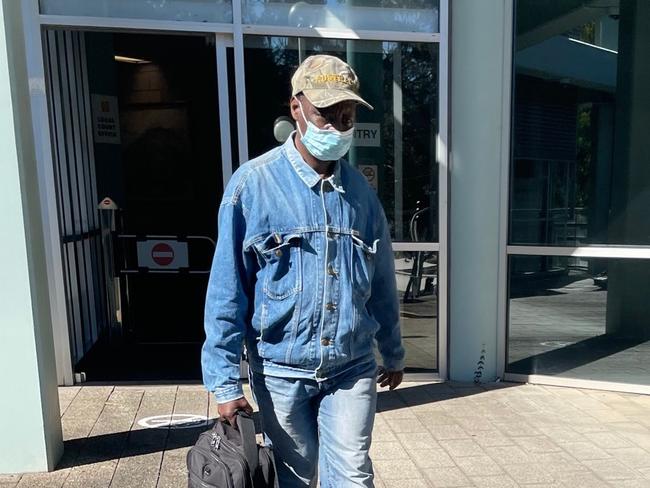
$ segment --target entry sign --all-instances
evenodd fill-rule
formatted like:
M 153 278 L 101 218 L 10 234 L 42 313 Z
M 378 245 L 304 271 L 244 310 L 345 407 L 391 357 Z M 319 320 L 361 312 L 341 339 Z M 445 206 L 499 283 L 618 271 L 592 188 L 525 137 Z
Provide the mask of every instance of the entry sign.
M 175 270 L 189 267 L 188 252 L 188 247 L 187 242 L 181 242 L 174 240 L 148 240 L 137 242 L 138 267 L 160 270 Z
M 354 130 L 353 146 L 362 147 L 379 147 L 381 144 L 380 131 L 381 133 L 381 127 L 379 123 L 356 123 Z

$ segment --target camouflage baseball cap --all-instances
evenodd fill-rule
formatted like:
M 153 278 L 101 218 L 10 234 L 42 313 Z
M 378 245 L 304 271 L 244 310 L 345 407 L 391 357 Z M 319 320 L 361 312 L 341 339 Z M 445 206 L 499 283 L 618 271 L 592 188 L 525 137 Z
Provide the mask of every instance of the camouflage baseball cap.
M 372 106 L 359 95 L 359 80 L 353 69 L 339 58 L 329 55 L 312 55 L 305 59 L 298 68 L 292 78 L 292 97 L 302 92 L 315 107 L 324 108 L 346 100 L 355 101 L 362 104 L 372 110 Z

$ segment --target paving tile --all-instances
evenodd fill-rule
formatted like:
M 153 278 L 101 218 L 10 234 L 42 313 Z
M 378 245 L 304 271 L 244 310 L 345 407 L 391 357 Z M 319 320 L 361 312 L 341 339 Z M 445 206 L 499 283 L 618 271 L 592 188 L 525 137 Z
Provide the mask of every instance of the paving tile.
M 429 432 L 425 432 L 421 433 L 398 433 L 396 436 L 406 450 L 419 450 L 440 448 L 439 444 Z
M 518 437 L 513 439 L 515 443 L 519 445 L 525 452 L 533 454 L 557 452 L 562 452 L 561 448 L 547 437 L 545 436 L 537 436 L 533 437 Z
M 650 452 L 637 447 L 633 447 L 631 448 L 611 449 L 607 449 L 606 452 L 627 466 L 638 469 L 641 468 L 646 468 L 650 469 Z
M 612 449 L 621 448 L 634 447 L 633 443 L 627 439 L 621 436 L 611 432 L 598 432 L 596 433 L 589 433 L 583 434 L 587 439 L 597 446 L 604 449 Z
M 540 431 L 526 422 L 507 422 L 503 423 L 499 422 L 494 422 L 495 427 L 502 432 L 507 436 L 514 437 L 527 437 L 541 435 Z
M 578 461 L 572 456 L 566 452 L 562 451 L 563 452 L 545 453 L 539 453 L 532 456 L 536 464 L 552 473 L 559 472 L 572 473 L 589 471 L 586 467 Z
M 386 488 L 429 488 L 432 486 L 427 479 L 408 479 L 406 480 L 385 480 L 382 485 Z M 375 488 L 379 488 L 379 485 L 375 485 Z
M 469 416 L 456 418 L 456 423 L 463 428 L 466 432 L 470 433 L 474 433 L 484 431 L 494 431 L 495 429 L 494 425 L 488 420 L 484 417 L 475 415 Z
M 464 439 L 469 437 L 467 433 L 458 425 L 434 425 L 428 427 L 429 432 L 438 440 Z
M 108 488 L 112 479 L 117 464 L 117 460 L 111 460 L 78 466 L 71 469 L 69 475 L 66 479 L 63 485 L 64 488 Z
M 82 388 L 79 386 L 62 386 L 64 387 L 59 387 L 58 391 L 60 411 L 60 415 L 63 416 L 65 412 L 74 399 Z
M 378 442 L 397 441 L 398 439 L 393 431 L 386 425 L 382 426 L 378 426 L 376 425 L 372 432 L 372 436 L 373 442 Z
M 465 457 L 454 458 L 456 464 L 467 476 L 474 477 L 484 477 L 505 474 L 503 470 L 493 459 L 486 455 L 481 456 Z
M 440 448 L 441 449 L 433 449 L 409 451 L 409 456 L 419 468 L 455 467 L 456 465 L 451 456 L 444 450 Z
M 504 464 L 503 468 L 516 482 L 521 484 L 526 483 L 550 483 L 556 481 L 555 479 L 549 471 L 541 467 L 536 463 L 534 464 Z
M 370 455 L 373 460 L 390 459 L 408 459 L 409 457 L 401 442 L 373 442 L 370 451 Z
M 485 448 L 501 446 L 513 446 L 514 444 L 513 440 L 505 435 L 499 431 L 483 431 L 472 434 L 472 438 L 481 446 Z
M 424 472 L 433 487 L 462 487 L 471 486 L 471 482 L 459 468 L 438 468 L 436 469 L 425 469 Z
M 650 422 L 650 418 L 646 414 L 642 417 L 636 417 L 638 416 L 628 417 L 630 421 L 626 422 L 620 422 L 612 423 L 608 424 L 609 429 L 614 432 L 628 432 L 639 433 L 643 434 L 650 435 L 650 430 L 647 425 L 643 425 L 643 422 Z
M 618 480 L 614 483 L 617 488 L 648 488 L 650 485 L 648 482 L 648 479 L 642 479 L 638 478 L 640 479 Z
M 602 459 L 600 460 L 589 460 L 583 461 L 583 464 L 601 478 L 608 481 L 639 478 L 639 472 L 625 465 L 621 462 L 615 459 Z
M 386 485 L 383 480 L 379 479 L 376 475 L 373 480 L 373 481 L 375 488 L 386 488 Z
M 111 488 L 130 488 L 134 487 L 143 488 L 155 488 L 157 484 L 159 471 L 162 458 L 162 451 L 152 453 L 120 458 L 111 483 Z
M 157 488 L 175 488 L 187 486 L 186 454 L 191 447 L 181 447 L 183 448 L 169 449 L 164 452 L 160 469 Z
M 578 460 L 586 460 L 605 459 L 610 458 L 610 455 L 602 449 L 589 442 L 577 442 L 575 443 L 568 443 L 562 444 L 563 448 Z
M 457 439 L 455 440 L 444 440 L 440 441 L 441 447 L 447 451 L 452 457 L 475 456 L 485 455 L 485 453 L 481 447 L 473 439 Z
M 525 464 L 533 462 L 533 458 L 519 447 L 517 446 L 497 446 L 486 449 L 486 453 L 502 466 L 506 464 Z
M 21 474 L 0 474 L 0 483 L 10 484 L 11 483 L 18 483 L 23 475 Z
M 619 435 L 623 437 L 631 442 L 638 447 L 640 447 L 650 451 L 650 437 L 647 433 L 637 432 L 619 432 Z
M 525 486 L 525 488 L 564 488 L 564 484 L 558 481 L 553 482 L 527 484 L 520 486 Z
M 519 484 L 518 484 L 510 477 L 506 475 L 499 475 L 501 476 L 478 477 L 472 477 L 471 480 L 477 488 L 519 488 Z
M 413 461 L 400 459 L 401 460 L 379 460 L 373 463 L 374 468 L 383 481 L 399 479 L 412 479 L 423 478 L 422 474 L 418 469 Z
M 69 470 L 62 470 L 46 473 L 31 473 L 23 475 L 19 482 L 15 486 L 18 488 L 59 488 L 63 486 L 69 474 Z
M 602 480 L 592 473 L 560 473 L 556 472 L 552 474 L 560 483 L 562 487 L 567 488 L 611 488 L 611 485 Z
M 585 442 L 586 438 L 584 435 L 579 433 L 567 426 L 562 427 L 554 425 L 549 427 L 540 427 L 539 430 L 553 441 L 557 443 L 576 442 Z
M 410 419 L 394 419 L 389 422 L 389 426 L 393 432 L 398 433 L 419 433 L 426 432 L 426 429 L 422 423 L 416 418 Z

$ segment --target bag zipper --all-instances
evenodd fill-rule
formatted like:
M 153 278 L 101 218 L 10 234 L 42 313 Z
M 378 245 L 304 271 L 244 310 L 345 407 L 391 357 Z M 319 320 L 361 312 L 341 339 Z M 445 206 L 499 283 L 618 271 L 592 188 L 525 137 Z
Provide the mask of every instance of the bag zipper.
M 213 451 L 197 446 L 193 447 L 200 452 L 206 453 L 214 460 L 219 464 L 225 468 L 226 473 L 228 473 L 228 477 L 226 480 L 229 488 L 234 488 L 234 484 L 232 480 L 232 474 L 226 463 L 217 457 Z M 207 485 L 208 487 L 211 485 Z
M 250 477 L 249 481 L 252 488 L 253 484 L 254 473 L 252 473 L 249 466 L 247 462 L 245 463 L 240 459 L 241 453 L 233 447 L 226 443 L 221 446 L 230 452 L 237 455 L 236 460 L 241 467 L 244 474 L 248 470 L 249 475 Z

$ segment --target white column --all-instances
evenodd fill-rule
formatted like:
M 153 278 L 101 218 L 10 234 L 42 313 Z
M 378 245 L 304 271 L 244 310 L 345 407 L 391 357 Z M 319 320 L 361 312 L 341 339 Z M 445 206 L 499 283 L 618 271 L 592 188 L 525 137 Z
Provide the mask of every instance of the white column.
M 503 361 L 503 348 L 497 337 L 503 333 L 503 317 L 499 304 L 505 291 L 505 243 L 503 238 L 508 214 L 501 211 L 508 198 L 502 197 L 507 188 L 501 188 L 503 170 L 507 174 L 509 162 L 509 129 L 510 75 L 512 28 L 512 0 L 477 1 L 473 0 L 455 0 L 451 3 L 450 54 L 450 142 L 449 301 L 449 376 L 451 380 L 472 381 L 483 349 L 485 353 L 485 363 L 481 379 L 488 382 L 495 379 L 499 361 Z
M 53 470 L 63 451 L 51 317 L 50 315 L 44 239 L 39 199 L 38 182 L 29 101 L 29 91 L 20 8 L 21 3 L 14 0 L 2 0 L 0 4 L 0 115 L 0 145 L 2 152 L 0 159 L 0 228 L 2 232 L 0 247 L 0 381 L 3 391 L 0 403 L 0 473 Z

